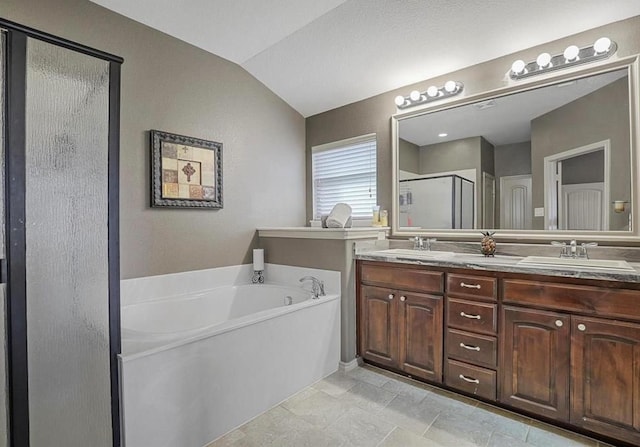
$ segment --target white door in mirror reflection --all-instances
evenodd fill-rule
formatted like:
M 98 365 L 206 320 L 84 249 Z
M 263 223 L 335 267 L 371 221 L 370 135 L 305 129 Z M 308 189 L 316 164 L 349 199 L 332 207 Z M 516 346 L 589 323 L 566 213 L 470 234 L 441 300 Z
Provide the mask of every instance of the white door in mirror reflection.
M 562 207 L 560 229 L 575 230 L 608 230 L 605 226 L 603 209 L 607 206 L 604 202 L 604 183 L 593 183 L 590 184 L 565 185 L 561 187 L 562 193 Z
M 528 230 L 532 229 L 532 175 L 516 175 L 514 176 L 505 176 L 500 178 L 500 228 L 514 229 L 519 230 Z
M 609 174 L 610 158 L 610 141 L 606 140 L 572 149 L 544 158 L 545 174 L 545 189 L 546 229 L 608 231 L 610 214 L 608 209 L 610 182 Z

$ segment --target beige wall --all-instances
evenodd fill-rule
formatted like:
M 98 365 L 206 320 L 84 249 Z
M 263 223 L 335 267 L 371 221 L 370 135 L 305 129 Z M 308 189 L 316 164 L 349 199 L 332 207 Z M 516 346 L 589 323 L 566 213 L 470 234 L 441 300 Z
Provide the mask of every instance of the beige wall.
M 527 49 L 484 63 L 472 66 L 450 73 L 391 91 L 345 106 L 307 118 L 306 123 L 306 147 L 308 154 L 311 146 L 338 140 L 351 136 L 375 132 L 378 134 L 378 203 L 384 208 L 391 209 L 392 199 L 392 165 L 390 123 L 390 117 L 397 112 L 393 97 L 406 94 L 415 89 L 423 91 L 430 85 L 442 85 L 449 79 L 461 80 L 465 86 L 463 94 L 467 96 L 510 86 L 514 83 L 506 76 L 514 59 L 535 60 L 538 54 L 544 51 L 554 54 L 563 52 L 568 45 L 575 44 L 580 46 L 590 44 L 600 37 L 608 36 L 618 44 L 618 50 L 615 57 L 623 57 L 640 53 L 640 16 L 611 24 L 539 46 Z M 311 216 L 311 182 L 307 179 L 307 216 Z M 432 64 L 437 64 L 439 60 L 432 60 Z M 519 81 L 524 85 L 527 81 Z M 307 170 L 311 169 L 308 163 Z
M 305 185 L 304 118 L 239 66 L 102 8 L 86 0 L 1 0 L 0 15 L 4 18 L 123 57 L 122 75 L 120 188 L 121 276 L 127 278 L 247 263 L 256 240 L 254 228 L 261 226 L 304 225 Z M 224 209 L 218 211 L 150 209 L 149 138 L 147 132 L 154 129 L 223 142 Z
M 403 139 L 399 139 L 398 152 L 399 150 L 398 162 L 400 170 L 410 172 L 416 174 L 420 174 L 420 155 L 419 147 L 416 145 Z
M 609 139 L 611 144 L 610 167 L 610 192 L 611 200 L 630 200 L 630 167 L 631 162 L 629 150 L 630 138 L 629 128 L 628 79 L 625 77 L 594 92 L 533 120 L 531 128 L 532 190 L 533 207 L 544 207 L 544 157 Z M 610 216 L 610 230 L 628 229 L 628 213 L 614 213 L 611 209 Z M 535 229 L 544 229 L 544 217 L 534 217 L 533 224 Z
M 469 169 L 474 169 L 479 170 L 481 154 L 480 148 L 481 144 L 481 137 L 471 137 L 467 138 L 424 146 L 420 146 L 420 174 L 431 174 Z

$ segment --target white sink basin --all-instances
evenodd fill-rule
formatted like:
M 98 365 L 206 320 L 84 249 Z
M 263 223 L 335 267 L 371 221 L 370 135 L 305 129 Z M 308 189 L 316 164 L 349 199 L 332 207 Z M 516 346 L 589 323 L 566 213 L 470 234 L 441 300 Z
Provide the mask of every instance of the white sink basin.
M 432 259 L 453 256 L 454 252 L 440 251 L 417 250 L 409 249 L 389 249 L 377 251 L 377 252 L 386 256 L 397 257 L 402 257 L 420 259 Z
M 626 271 L 635 272 L 635 269 L 625 261 L 619 260 L 584 259 L 582 258 L 564 258 L 533 256 L 529 256 L 519 261 L 518 264 L 521 265 L 547 267 L 560 267 L 583 268 Z

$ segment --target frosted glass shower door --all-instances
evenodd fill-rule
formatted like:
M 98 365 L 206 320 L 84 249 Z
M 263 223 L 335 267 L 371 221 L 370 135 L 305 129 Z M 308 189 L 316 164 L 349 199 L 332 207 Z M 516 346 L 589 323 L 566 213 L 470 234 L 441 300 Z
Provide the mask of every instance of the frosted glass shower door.
M 25 208 L 27 335 L 29 407 L 29 434 L 31 446 L 112 447 L 111 416 L 109 315 L 108 208 L 109 62 L 36 39 L 28 37 L 26 59 L 26 107 Z

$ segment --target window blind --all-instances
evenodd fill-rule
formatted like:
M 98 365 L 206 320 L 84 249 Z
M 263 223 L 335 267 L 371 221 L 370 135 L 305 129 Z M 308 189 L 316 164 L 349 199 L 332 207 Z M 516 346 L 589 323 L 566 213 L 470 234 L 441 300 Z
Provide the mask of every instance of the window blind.
M 322 215 L 329 214 L 336 203 L 344 202 L 352 206 L 352 218 L 372 218 L 372 207 L 377 203 L 376 184 L 376 135 L 371 135 L 315 147 L 312 150 L 313 191 L 314 205 L 314 218 L 319 220 Z

